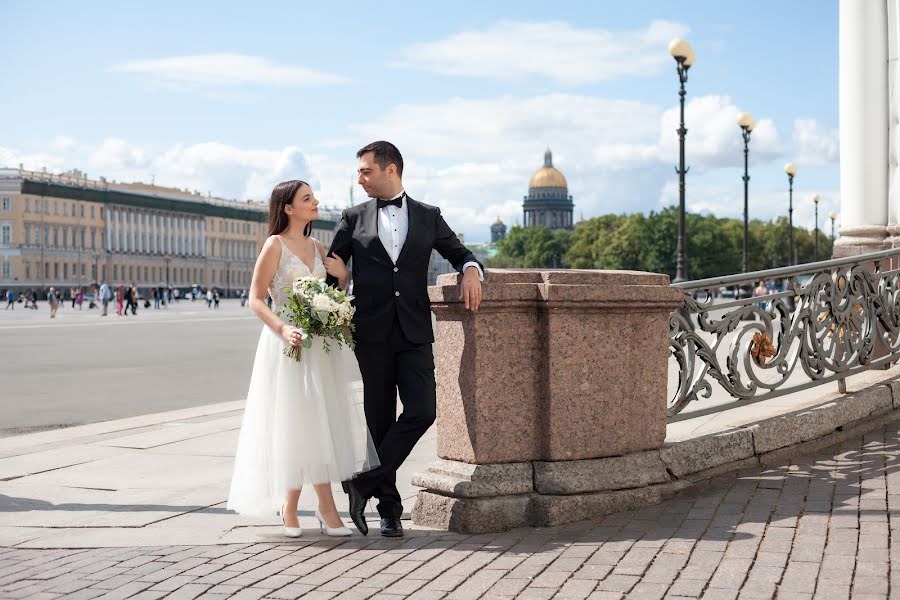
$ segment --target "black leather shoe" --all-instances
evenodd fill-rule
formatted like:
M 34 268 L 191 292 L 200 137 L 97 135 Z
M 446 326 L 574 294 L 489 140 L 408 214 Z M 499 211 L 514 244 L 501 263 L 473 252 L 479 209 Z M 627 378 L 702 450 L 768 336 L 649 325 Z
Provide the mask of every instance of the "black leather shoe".
M 382 536 L 387 537 L 403 537 L 404 533 L 400 518 L 382 518 L 380 522 L 381 532 Z
M 352 481 L 346 481 L 344 486 L 349 498 L 349 512 L 351 519 L 359 531 L 364 535 L 368 535 L 368 526 L 365 519 L 364 513 L 367 500 L 358 490 Z

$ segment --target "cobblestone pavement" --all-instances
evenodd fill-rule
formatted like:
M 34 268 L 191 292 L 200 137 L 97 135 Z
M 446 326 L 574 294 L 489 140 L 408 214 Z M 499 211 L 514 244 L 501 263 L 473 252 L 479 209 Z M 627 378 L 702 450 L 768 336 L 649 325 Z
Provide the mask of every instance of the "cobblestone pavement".
M 885 429 L 811 457 L 798 458 L 788 467 L 758 468 L 705 481 L 657 506 L 550 529 L 520 529 L 505 533 L 474 536 L 418 531 L 401 540 L 356 536 L 348 541 L 317 539 L 283 543 L 65 550 L 0 548 L 0 597 L 36 600 L 59 598 L 209 599 L 380 598 L 462 599 L 467 598 L 780 598 L 900 598 L 900 571 L 891 570 L 900 545 L 892 536 L 900 509 L 900 424 L 894 423 Z

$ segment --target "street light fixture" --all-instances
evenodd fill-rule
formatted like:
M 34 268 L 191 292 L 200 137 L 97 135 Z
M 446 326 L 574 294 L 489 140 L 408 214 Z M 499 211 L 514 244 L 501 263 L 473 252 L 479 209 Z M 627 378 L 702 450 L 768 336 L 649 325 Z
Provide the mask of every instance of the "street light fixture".
M 812 198 L 815 206 L 815 218 L 814 241 L 814 261 L 818 261 L 818 205 L 822 197 L 817 193 L 815 193 Z
M 744 184 L 743 242 L 742 263 L 742 268 L 743 272 L 749 272 L 749 253 L 748 240 L 749 236 L 748 221 L 748 189 L 749 179 L 748 166 L 749 144 L 751 133 L 755 125 L 755 121 L 749 113 L 743 112 L 738 115 L 737 123 L 742 131 L 742 136 L 744 143 L 744 174 L 743 178 Z
M 685 193 L 685 176 L 688 170 L 685 165 L 685 139 L 687 131 L 684 120 L 684 112 L 686 91 L 685 84 L 688 79 L 688 71 L 695 59 L 694 53 L 689 43 L 677 37 L 669 43 L 669 52 L 676 61 L 680 85 L 679 95 L 680 101 L 680 125 L 677 131 L 679 138 L 679 165 L 676 171 L 679 176 L 679 227 L 676 254 L 676 275 L 674 282 L 682 282 L 688 279 L 686 252 Z
M 835 221 L 837 217 L 837 215 L 833 210 L 829 215 L 831 222 L 831 239 L 833 245 L 835 238 Z
M 787 163 L 784 168 L 785 173 L 788 175 L 789 183 L 789 256 L 788 265 L 793 265 L 796 261 L 794 246 L 794 240 L 792 218 L 792 214 L 793 210 L 792 205 L 792 201 L 793 181 L 797 171 L 796 166 L 792 163 Z

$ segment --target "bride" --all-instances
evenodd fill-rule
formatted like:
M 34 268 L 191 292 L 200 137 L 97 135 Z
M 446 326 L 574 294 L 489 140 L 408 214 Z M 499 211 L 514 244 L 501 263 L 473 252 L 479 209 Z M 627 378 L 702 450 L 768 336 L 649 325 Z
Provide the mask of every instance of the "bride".
M 272 192 L 269 207 L 269 235 L 256 262 L 251 285 L 249 307 L 265 323 L 258 343 L 237 450 L 227 508 L 246 516 L 269 517 L 280 511 L 286 536 L 296 537 L 302 534 L 297 515 L 300 488 L 311 483 L 318 497 L 317 517 L 321 530 L 332 536 L 351 536 L 339 517 L 329 483 L 351 479 L 354 474 L 375 468 L 379 463 L 361 406 L 361 376 L 352 350 L 332 344 L 331 352 L 325 353 L 321 340 L 314 339 L 311 348 L 304 348 L 299 362 L 282 354 L 286 345 L 301 346 L 302 332 L 283 320 L 277 313 L 284 304 L 288 289 L 296 278 L 311 275 L 325 280 L 324 245 L 310 236 L 313 221 L 318 215 L 318 203 L 307 183 L 295 179 L 278 184 Z M 272 296 L 274 312 L 267 307 L 266 295 Z M 331 268 L 338 270 L 345 268 L 342 263 Z

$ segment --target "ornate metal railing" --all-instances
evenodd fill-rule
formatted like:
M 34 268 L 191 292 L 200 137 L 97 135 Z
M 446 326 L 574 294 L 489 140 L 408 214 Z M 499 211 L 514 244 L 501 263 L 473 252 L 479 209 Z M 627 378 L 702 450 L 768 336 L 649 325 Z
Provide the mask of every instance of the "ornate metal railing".
M 845 377 L 871 368 L 885 368 L 900 359 L 900 268 L 900 249 L 725 277 L 672 284 L 685 292 L 685 306 L 670 316 L 670 350 L 678 371 L 675 393 L 667 405 L 670 422 L 769 399 L 836 380 L 843 393 Z M 758 296 L 753 291 L 760 280 L 776 283 L 776 288 Z M 734 300 L 721 296 L 721 290 L 735 290 Z M 689 411 L 681 412 L 695 402 Z

